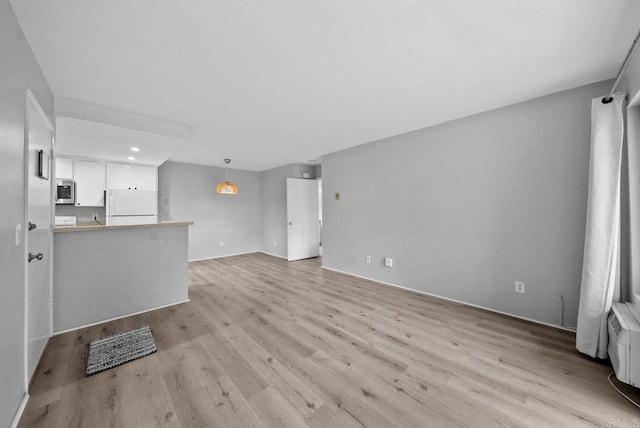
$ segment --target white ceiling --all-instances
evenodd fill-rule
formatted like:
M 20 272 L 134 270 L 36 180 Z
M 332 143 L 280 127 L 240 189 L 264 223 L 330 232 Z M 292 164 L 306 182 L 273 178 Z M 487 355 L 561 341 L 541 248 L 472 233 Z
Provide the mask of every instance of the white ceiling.
M 158 166 L 163 163 L 183 145 L 184 140 L 178 138 L 90 121 L 67 117 L 56 116 L 56 154 L 99 159 L 110 161 Z M 140 150 L 137 152 L 131 151 L 132 146 Z M 131 156 L 135 159 L 127 159 Z
M 614 77 L 640 25 L 640 1 L 634 0 L 421 0 L 347 0 L 311 1 L 289 0 L 193 0 L 187 1 L 151 0 L 88 1 L 84 0 L 14 0 L 10 1 L 55 95 L 189 126 L 188 142 L 171 159 L 179 161 L 223 166 L 222 159 L 230 156 L 236 169 L 262 170 L 294 162 L 306 162 L 334 151 L 577 86 Z

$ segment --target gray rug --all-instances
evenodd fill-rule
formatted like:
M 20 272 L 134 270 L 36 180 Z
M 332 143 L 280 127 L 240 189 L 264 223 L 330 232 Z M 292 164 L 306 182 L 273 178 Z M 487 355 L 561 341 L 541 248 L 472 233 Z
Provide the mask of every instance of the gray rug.
M 86 372 L 87 376 L 109 369 L 156 352 L 156 347 L 149 326 L 145 326 L 126 332 L 119 333 L 91 342 L 90 346 Z

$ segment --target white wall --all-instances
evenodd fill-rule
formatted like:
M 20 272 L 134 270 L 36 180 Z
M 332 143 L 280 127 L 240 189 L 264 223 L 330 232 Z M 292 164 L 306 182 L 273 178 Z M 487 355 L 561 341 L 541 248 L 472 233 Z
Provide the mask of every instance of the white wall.
M 0 218 L 0 294 L 0 427 L 9 425 L 25 391 L 24 378 L 24 279 L 24 244 L 15 245 L 15 225 L 24 223 L 25 190 L 24 185 L 24 123 L 26 88 L 31 90 L 53 123 L 53 96 L 8 2 L 0 0 Z
M 240 170 L 230 169 L 229 178 L 239 187 L 239 192 L 236 196 L 216 194 L 216 186 L 225 179 L 225 168 L 220 168 L 173 162 L 166 162 L 158 168 L 159 210 L 159 220 L 194 221 L 189 231 L 189 260 L 195 260 L 256 251 L 260 250 L 260 192 L 259 173 Z M 224 241 L 224 246 L 220 247 L 220 241 Z
M 287 211 L 286 178 L 303 178 L 301 173 L 306 172 L 311 173 L 311 178 L 315 178 L 315 167 L 313 166 L 298 164 L 290 164 L 285 166 L 260 172 L 260 177 L 261 201 L 260 205 L 261 235 L 260 247 L 261 251 L 286 258 L 287 256 Z
M 607 81 L 551 95 L 327 155 L 322 157 L 324 237 L 323 266 L 556 325 L 562 324 L 562 296 L 564 300 L 564 326 L 576 326 L 584 238 L 590 139 L 590 106 L 592 98 L 606 93 L 612 83 Z M 514 283 L 518 280 L 526 282 L 526 295 L 514 293 Z M 384 268 L 383 257 L 394 257 L 394 268 Z M 373 263 L 365 264 L 365 255 L 372 255 Z M 340 191 L 340 201 L 333 198 Z

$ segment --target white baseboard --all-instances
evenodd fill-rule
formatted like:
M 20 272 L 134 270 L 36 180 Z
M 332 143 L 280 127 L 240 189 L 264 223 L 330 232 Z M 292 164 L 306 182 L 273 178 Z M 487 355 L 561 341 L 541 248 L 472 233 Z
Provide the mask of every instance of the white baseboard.
M 25 393 L 20 403 L 18 408 L 15 413 L 13 418 L 9 426 L 11 428 L 16 428 L 20 420 L 25 409 L 29 398 L 29 394 Z
M 103 320 L 84 325 L 63 330 L 59 331 L 54 331 L 54 336 L 81 329 L 116 320 L 149 312 L 156 310 L 161 309 L 180 304 L 189 302 L 190 299 L 180 301 L 160 306 L 132 313 L 126 314 L 108 319 Z
M 259 252 L 267 255 L 283 259 L 287 260 L 287 257 L 286 257 L 279 255 L 267 252 L 267 251 L 260 250 Z
M 261 250 L 257 250 L 255 251 L 251 251 L 247 252 L 230 254 L 226 255 L 216 256 L 204 258 L 194 259 L 188 260 L 189 262 L 193 262 L 211 260 L 222 258 L 244 255 L 258 253 L 262 253 L 271 256 L 287 260 L 287 257 L 286 257 Z
M 363 279 L 388 286 L 414 292 L 420 294 L 445 300 L 472 307 L 503 315 L 546 326 L 561 330 L 575 333 L 575 328 L 570 328 L 521 316 L 474 304 L 422 291 L 413 289 L 396 284 L 382 281 L 367 277 L 323 266 L 321 268 L 331 271 Z
M 211 260 L 221 258 L 231 257 L 236 256 L 250 254 L 255 253 L 261 251 L 255 250 L 257 251 L 252 251 L 237 253 L 208 257 L 204 258 L 192 259 L 188 260 L 188 262 L 193 262 Z

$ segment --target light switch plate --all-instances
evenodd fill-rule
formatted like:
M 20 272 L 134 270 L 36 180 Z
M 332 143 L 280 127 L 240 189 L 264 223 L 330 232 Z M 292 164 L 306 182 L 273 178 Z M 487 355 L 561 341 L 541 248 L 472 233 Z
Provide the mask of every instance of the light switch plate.
M 21 224 L 17 224 L 15 230 L 15 245 L 18 246 L 21 244 L 22 240 L 22 226 Z

